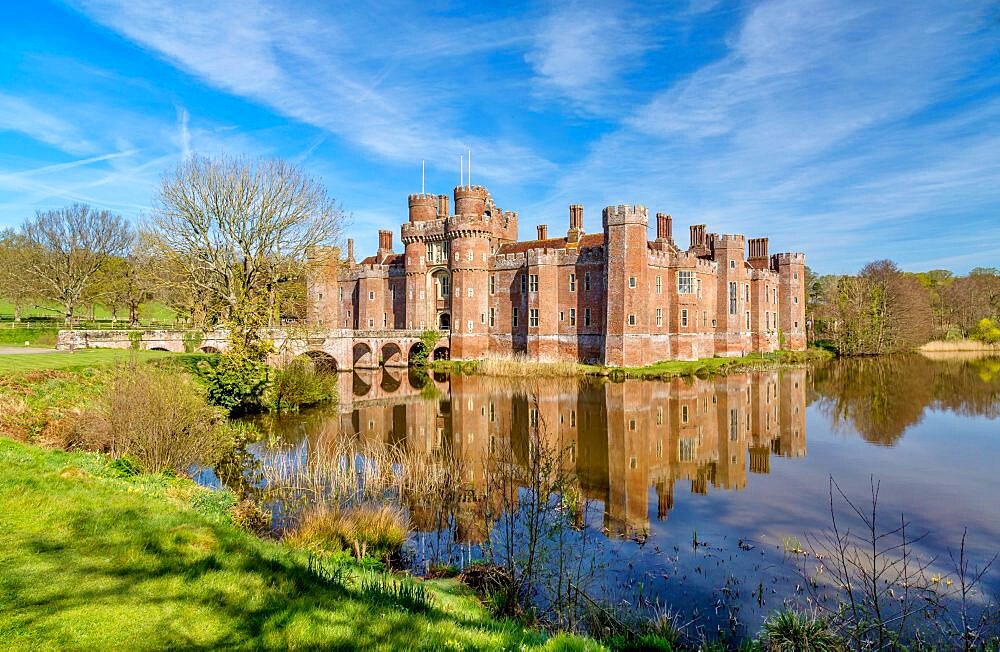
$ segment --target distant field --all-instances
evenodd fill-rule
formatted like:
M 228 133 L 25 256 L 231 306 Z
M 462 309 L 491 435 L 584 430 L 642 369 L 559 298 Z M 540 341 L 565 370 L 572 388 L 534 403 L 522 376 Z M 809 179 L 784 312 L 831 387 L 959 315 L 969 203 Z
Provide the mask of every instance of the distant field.
M 176 317 L 175 313 L 163 304 L 156 302 L 151 302 L 142 306 L 139 317 L 144 324 L 154 321 L 172 323 Z M 42 305 L 52 309 L 37 307 L 26 307 L 22 309 L 22 320 L 35 320 L 40 319 L 62 321 L 62 310 L 57 304 L 46 302 Z M 109 321 L 113 319 L 113 315 L 110 309 L 105 306 L 98 304 L 92 312 L 89 305 L 77 310 L 77 316 L 82 319 L 88 320 L 92 317 L 99 321 Z M 13 320 L 14 306 L 8 301 L 0 299 L 0 321 L 8 321 Z M 128 319 L 128 311 L 121 308 L 118 312 L 118 320 Z
M 0 374 L 41 370 L 74 370 L 107 365 L 134 359 L 143 361 L 173 355 L 167 352 L 155 351 L 142 351 L 107 349 L 89 349 L 72 352 L 57 352 L 45 353 L 0 355 Z

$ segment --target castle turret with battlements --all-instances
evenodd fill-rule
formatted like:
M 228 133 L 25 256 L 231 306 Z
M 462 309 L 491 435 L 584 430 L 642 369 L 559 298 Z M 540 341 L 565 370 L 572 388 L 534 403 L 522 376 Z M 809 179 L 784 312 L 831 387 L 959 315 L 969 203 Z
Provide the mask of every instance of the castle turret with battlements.
M 643 205 L 604 208 L 600 231 L 586 233 L 583 205 L 571 204 L 566 236 L 549 237 L 548 226 L 540 225 L 535 240 L 518 241 L 518 213 L 500 209 L 484 186 L 463 185 L 453 189 L 454 215 L 447 195 L 415 194 L 408 197 L 408 219 L 401 227 L 403 253 L 393 252 L 392 231 L 380 231 L 377 254 L 356 262 L 351 241 L 344 261 L 337 250 L 318 252 L 308 278 L 309 318 L 315 325 L 358 330 L 392 329 L 448 331 L 450 346 L 436 349 L 435 356 L 471 360 L 519 353 L 538 361 L 570 360 L 614 366 L 639 366 L 662 360 L 726 356 L 805 347 L 805 256 L 800 253 L 768 254 L 768 238 L 745 239 L 743 235 L 710 233 L 703 224 L 690 226 L 690 245 L 684 250 L 673 239 L 673 217 L 657 212 L 655 239 L 649 240 L 649 210 Z

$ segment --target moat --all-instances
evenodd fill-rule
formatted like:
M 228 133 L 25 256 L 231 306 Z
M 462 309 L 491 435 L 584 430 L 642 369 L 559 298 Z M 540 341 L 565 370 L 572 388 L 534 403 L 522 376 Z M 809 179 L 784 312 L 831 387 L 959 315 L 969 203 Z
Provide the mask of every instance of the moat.
M 801 570 L 810 538 L 830 527 L 830 477 L 861 504 L 870 498 L 870 478 L 880 481 L 879 507 L 889 519 L 905 513 L 914 531 L 928 534 L 917 546 L 922 554 L 944 558 L 968 527 L 970 554 L 988 560 L 1000 539 L 1000 503 L 991 492 L 1000 445 L 1000 358 L 933 360 L 917 355 L 829 361 L 812 366 L 668 381 L 595 382 L 591 379 L 505 379 L 471 376 L 418 377 L 405 369 L 342 374 L 340 405 L 259 421 L 265 439 L 251 445 L 242 477 L 228 476 L 225 483 L 261 493 L 271 506 L 276 534 L 318 502 L 343 493 L 332 478 L 357 473 L 359 484 L 376 484 L 398 464 L 421 464 L 425 476 L 437 478 L 437 490 L 422 492 L 413 486 L 384 494 L 407 510 L 413 527 L 403 562 L 419 574 L 435 562 L 463 566 L 480 557 L 487 537 L 499 537 L 504 519 L 489 490 L 497 458 L 514 467 L 528 467 L 540 440 L 563 452 L 559 471 L 570 479 L 574 526 L 567 538 L 589 596 L 649 612 L 669 606 L 702 626 L 723 629 L 756 622 L 787 600 L 806 601 Z M 204 472 L 200 481 L 217 484 L 215 474 Z M 1000 583 L 991 578 L 989 589 L 996 593 Z M 396 457 L 378 457 L 389 449 Z

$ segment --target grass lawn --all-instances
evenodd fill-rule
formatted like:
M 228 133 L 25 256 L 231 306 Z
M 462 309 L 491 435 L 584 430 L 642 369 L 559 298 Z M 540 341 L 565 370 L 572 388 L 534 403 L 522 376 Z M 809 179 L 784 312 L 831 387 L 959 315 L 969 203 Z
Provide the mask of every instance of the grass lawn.
M 0 649 L 70 648 L 83 649 L 247 648 L 422 649 L 596 648 L 593 642 L 562 636 L 547 640 L 543 634 L 493 620 L 463 586 L 452 580 L 427 581 L 435 607 L 427 613 L 413 613 L 395 604 L 372 604 L 359 589 L 359 570 L 351 565 L 341 583 L 325 580 L 308 570 L 304 557 L 279 544 L 260 540 L 230 524 L 226 510 L 233 500 L 230 494 L 198 488 L 191 481 L 158 475 L 121 478 L 113 472 L 106 457 L 97 454 L 50 451 L 0 438 Z
M 29 347 L 55 348 L 58 331 L 56 327 L 33 328 L 13 327 L 11 323 L 0 324 L 0 345 L 24 347 L 26 342 Z
M 134 359 L 142 361 L 171 356 L 172 354 L 160 351 L 142 351 L 107 349 L 88 349 L 71 352 L 62 352 L 0 355 L 0 373 L 16 373 L 43 370 L 63 370 L 70 371 L 109 365 Z
M 63 316 L 63 311 L 61 306 L 53 302 L 33 302 L 31 306 L 22 307 L 22 319 L 54 319 L 61 320 Z M 144 322 L 155 320 L 162 322 L 172 322 L 176 316 L 172 310 L 158 302 L 151 302 L 140 306 L 140 319 Z M 89 320 L 92 316 L 98 320 L 111 320 L 113 316 L 111 309 L 98 303 L 92 311 L 89 305 L 80 307 L 75 311 L 77 317 Z M 0 319 L 13 319 L 14 311 L 13 304 L 0 298 Z M 128 319 L 128 309 L 118 308 L 118 319 Z M 36 307 L 36 303 L 45 307 Z

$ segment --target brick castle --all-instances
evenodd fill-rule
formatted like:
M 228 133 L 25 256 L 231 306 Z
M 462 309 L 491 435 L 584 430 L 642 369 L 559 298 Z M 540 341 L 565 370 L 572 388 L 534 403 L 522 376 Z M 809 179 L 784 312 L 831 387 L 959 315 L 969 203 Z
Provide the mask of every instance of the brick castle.
M 674 242 L 671 216 L 656 214 L 656 239 L 648 240 L 648 211 L 643 205 L 605 207 L 600 233 L 585 233 L 582 205 L 570 205 L 567 234 L 550 238 L 547 226 L 540 224 L 535 240 L 518 241 L 518 213 L 498 208 L 485 187 L 465 184 L 454 189 L 455 214 L 450 213 L 449 195 L 417 194 L 409 195 L 409 220 L 401 226 L 404 253 L 393 252 L 392 231 L 380 230 L 378 253 L 356 262 L 350 239 L 345 262 L 335 250 L 320 251 L 308 281 L 309 320 L 313 325 L 358 330 L 448 330 L 450 349 L 438 348 L 434 355 L 466 360 L 519 353 L 536 360 L 573 360 L 617 366 L 639 366 L 666 359 L 688 359 L 805 348 L 805 256 L 800 253 L 768 254 L 768 238 L 744 240 L 744 236 L 707 233 L 705 225 L 690 226 L 690 245 L 684 250 Z

